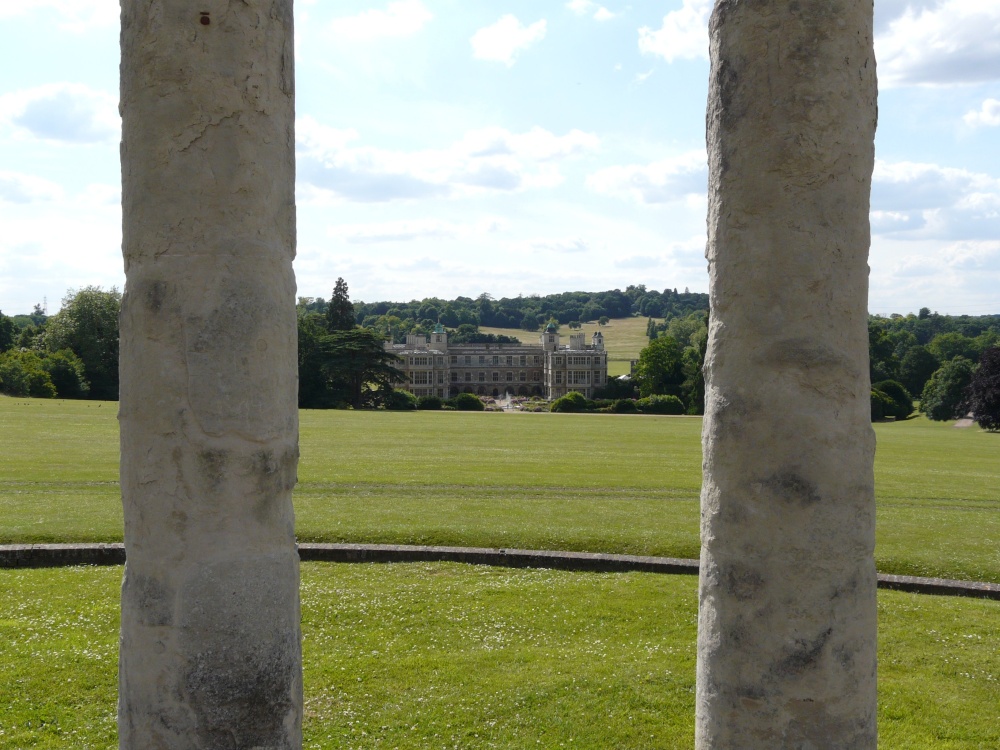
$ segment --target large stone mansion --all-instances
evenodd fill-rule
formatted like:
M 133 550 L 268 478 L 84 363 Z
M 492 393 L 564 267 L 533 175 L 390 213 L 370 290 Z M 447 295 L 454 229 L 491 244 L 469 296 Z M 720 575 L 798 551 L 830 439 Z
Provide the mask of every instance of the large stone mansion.
M 449 346 L 445 329 L 439 324 L 430 336 L 408 335 L 405 344 L 386 344 L 384 348 L 403 359 L 399 366 L 409 380 L 400 386 L 418 396 L 435 395 L 442 398 L 449 398 L 462 392 L 497 398 L 509 393 L 516 396 L 539 396 L 555 400 L 570 391 L 578 391 L 590 399 L 594 390 L 607 383 L 607 357 L 601 332 L 595 332 L 589 345 L 584 344 L 584 333 L 570 334 L 570 345 L 562 345 L 560 335 L 551 323 L 541 335 L 539 344 L 462 344 Z

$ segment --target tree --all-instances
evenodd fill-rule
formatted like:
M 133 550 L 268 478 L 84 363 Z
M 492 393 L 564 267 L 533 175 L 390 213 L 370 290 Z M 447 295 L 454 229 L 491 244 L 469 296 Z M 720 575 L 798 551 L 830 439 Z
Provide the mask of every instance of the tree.
M 912 394 L 921 393 L 926 383 L 942 363 L 923 345 L 916 345 L 909 348 L 900 363 L 899 372 L 899 382 Z
M 484 411 L 485 407 L 482 401 L 475 395 L 471 393 L 464 392 L 456 395 L 449 400 L 447 404 L 460 411 Z
M 393 384 L 405 381 L 405 376 L 394 365 L 400 360 L 395 354 L 385 351 L 382 337 L 371 329 L 357 328 L 327 332 L 316 315 L 300 316 L 298 324 L 299 338 L 299 405 L 303 408 L 330 408 L 340 405 L 346 405 L 356 408 L 373 408 L 385 405 L 393 391 Z
M 91 384 L 87 383 L 85 366 L 78 356 L 68 349 L 64 349 L 47 355 L 42 361 L 42 367 L 49 375 L 59 398 L 82 399 L 88 396 Z
M 10 349 L 14 346 L 16 329 L 13 319 L 0 312 L 0 354 Z
M 328 331 L 347 331 L 353 329 L 356 323 L 354 307 L 349 298 L 347 285 L 343 278 L 338 277 L 331 298 L 328 303 L 326 313 L 326 326 Z
M 606 326 L 610 322 L 610 318 L 608 316 L 604 315 L 599 318 L 598 322 L 600 326 Z
M 683 368 L 683 350 L 673 337 L 664 335 L 651 342 L 641 351 L 635 370 L 635 377 L 642 397 L 654 395 L 681 395 L 681 387 L 685 379 Z
M 913 410 L 913 400 L 911 395 L 900 382 L 887 380 L 873 384 L 872 390 L 881 393 L 889 399 L 889 404 L 884 410 L 884 416 L 891 416 L 898 420 L 903 420 L 909 417 Z
M 90 384 L 90 398 L 117 401 L 119 382 L 118 358 L 119 354 L 119 315 L 122 298 L 117 288 L 113 287 L 107 291 L 98 286 L 89 286 L 79 290 L 70 290 L 64 298 L 59 312 L 47 320 L 43 339 L 45 348 L 51 353 L 70 348 L 83 363 L 87 379 Z
M 11 350 L 0 355 L 0 393 L 16 396 L 28 396 L 38 398 L 52 398 L 58 395 L 49 375 L 44 369 L 42 359 L 37 353 L 29 351 Z
M 946 363 L 934 373 L 924 388 L 921 396 L 920 411 L 933 420 L 944 421 L 961 417 L 966 408 L 966 392 L 971 380 L 974 367 L 971 361 L 961 356 Z
M 977 423 L 984 429 L 991 431 L 1000 431 L 1000 347 L 992 347 L 985 350 L 981 355 L 978 367 L 973 374 L 970 383 L 968 405 Z

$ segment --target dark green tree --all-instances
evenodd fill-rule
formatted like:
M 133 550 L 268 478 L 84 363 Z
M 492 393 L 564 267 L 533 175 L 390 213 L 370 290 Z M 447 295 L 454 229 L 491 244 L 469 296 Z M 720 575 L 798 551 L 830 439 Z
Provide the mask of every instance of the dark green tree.
M 356 323 L 354 307 L 350 300 L 347 285 L 343 278 L 337 278 L 332 296 L 328 303 L 326 311 L 326 327 L 329 332 L 338 331 L 348 331 L 353 329 Z
M 685 379 L 683 368 L 683 350 L 673 337 L 664 335 L 651 342 L 641 351 L 635 369 L 634 377 L 638 384 L 640 395 L 644 397 L 655 395 L 669 395 L 682 396 L 681 387 Z
M 888 380 L 872 384 L 872 390 L 882 393 L 890 400 L 891 404 L 884 412 L 884 416 L 891 416 L 898 420 L 903 420 L 909 417 L 913 412 L 913 398 L 903 385 L 896 381 Z
M 61 311 L 47 319 L 43 338 L 45 348 L 51 353 L 70 348 L 83 363 L 90 386 L 90 399 L 117 400 L 119 383 L 118 376 L 119 334 L 118 321 L 121 304 L 121 294 L 113 286 L 108 292 L 97 286 L 89 286 L 79 290 L 71 290 L 63 300 Z
M 958 357 L 942 365 L 927 382 L 921 395 L 920 411 L 933 420 L 944 421 L 961 417 L 967 407 L 967 390 L 972 378 L 974 366 L 970 360 Z
M 49 375 L 44 369 L 42 359 L 35 351 L 10 350 L 0 355 L 0 393 L 16 396 L 42 398 L 54 398 L 57 394 Z
M 1000 347 L 992 347 L 985 350 L 981 355 L 978 367 L 973 374 L 970 383 L 968 405 L 980 427 L 990 431 L 1000 431 Z
M 940 366 L 940 362 L 924 345 L 915 345 L 908 349 L 900 362 L 899 373 L 899 382 L 912 394 L 922 393 L 925 384 Z
M 17 331 L 13 319 L 0 312 L 0 354 L 10 349 L 14 346 Z
M 59 397 L 71 399 L 82 399 L 87 398 L 90 388 L 85 376 L 86 371 L 82 360 L 68 348 L 46 355 L 42 361 L 42 367 L 49 375 Z

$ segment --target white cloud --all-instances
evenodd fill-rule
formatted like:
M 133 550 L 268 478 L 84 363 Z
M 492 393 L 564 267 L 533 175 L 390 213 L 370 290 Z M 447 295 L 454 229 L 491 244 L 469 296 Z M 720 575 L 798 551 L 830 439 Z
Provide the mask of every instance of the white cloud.
M 618 16 L 605 7 L 599 5 L 592 0 L 570 0 L 564 5 L 569 9 L 578 15 L 591 15 L 595 20 L 602 21 L 610 20 Z
M 329 28 L 335 35 L 356 41 L 366 41 L 386 37 L 397 38 L 411 36 L 419 32 L 428 21 L 432 20 L 433 15 L 420 0 L 399 0 L 388 3 L 385 10 L 366 10 L 356 15 L 336 18 L 331 22 Z
M 872 194 L 872 228 L 874 233 L 910 240 L 934 239 L 948 241 L 992 239 L 1000 232 L 1000 179 L 987 174 L 923 163 L 909 162 L 893 163 L 877 160 L 874 168 Z
M 689 196 L 701 196 L 707 191 L 707 165 L 705 151 L 699 150 L 644 165 L 615 166 L 601 170 L 588 177 L 586 185 L 596 192 L 631 199 L 643 204 L 653 204 L 684 200 Z
M 896 3 L 892 8 L 899 14 L 894 17 L 883 17 L 883 30 L 876 36 L 875 45 L 879 68 L 879 82 L 882 87 L 923 84 L 940 85 L 955 83 L 971 83 L 1000 80 L 1000 4 L 994 0 L 940 0 L 935 5 Z
M 537 238 L 516 243 L 510 247 L 512 252 L 533 253 L 541 251 L 562 254 L 572 254 L 588 252 L 591 248 L 587 241 L 577 236 Z
M 119 25 L 120 11 L 119 4 L 113 0 L 3 0 L 0 4 L 0 20 L 41 12 L 51 12 L 59 19 L 58 28 L 76 33 L 86 32 L 94 28 Z
M 513 15 L 507 14 L 490 26 L 479 29 L 470 39 L 474 58 L 483 60 L 500 62 L 510 67 L 514 64 L 520 52 L 542 40 L 546 34 L 546 21 L 542 19 L 526 27 Z
M 689 59 L 708 58 L 708 21 L 712 6 L 712 0 L 683 0 L 683 5 L 680 9 L 669 13 L 664 16 L 661 28 L 655 31 L 648 27 L 639 28 L 639 50 L 645 54 L 651 54 L 662 57 L 669 63 L 678 58 Z
M 963 118 L 966 124 L 972 127 L 978 127 L 982 126 L 993 127 L 1000 127 L 1000 100 L 991 98 L 984 101 L 979 111 L 974 110 L 967 113 Z
M 355 131 L 330 129 L 307 116 L 297 122 L 298 171 L 300 183 L 310 186 L 314 192 L 299 191 L 305 200 L 321 199 L 324 192 L 348 201 L 377 202 L 435 197 L 455 197 L 491 191 L 505 192 L 551 187 L 563 182 L 558 162 L 598 148 L 599 138 L 575 129 L 561 136 L 537 127 L 523 133 L 513 133 L 502 128 L 490 128 L 472 131 L 446 148 L 404 152 L 353 144 L 359 138 Z
M 120 122 L 117 107 L 117 97 L 82 84 L 56 83 L 0 95 L 0 122 L 9 125 L 22 135 L 26 134 L 39 139 L 67 143 L 107 143 L 119 140 Z
M 52 202 L 61 199 L 64 193 L 62 187 L 57 184 L 35 176 L 6 171 L 0 171 L 0 201 L 11 203 L 18 203 L 22 204 Z
M 402 220 L 376 223 L 354 224 L 343 224 L 330 227 L 327 232 L 328 236 L 341 239 L 351 244 L 372 244 L 390 242 L 402 242 L 425 239 L 460 239 L 476 237 L 506 230 L 509 225 L 504 218 L 487 218 L 473 223 L 456 223 L 434 219 Z

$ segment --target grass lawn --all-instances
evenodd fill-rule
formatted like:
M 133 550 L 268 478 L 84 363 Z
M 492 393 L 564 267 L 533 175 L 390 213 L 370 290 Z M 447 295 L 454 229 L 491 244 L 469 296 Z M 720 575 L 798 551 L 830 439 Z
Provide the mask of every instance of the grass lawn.
M 608 375 L 612 377 L 630 373 L 630 361 L 638 358 L 640 352 L 649 342 L 646 333 L 648 317 L 632 317 L 611 319 L 607 325 L 601 326 L 595 321 L 583 323 L 581 329 L 575 331 L 564 325 L 560 327 L 561 342 L 568 345 L 570 333 L 585 333 L 585 343 L 590 344 L 593 332 L 602 331 L 608 356 Z M 522 329 L 514 329 L 481 327 L 479 331 L 516 337 L 523 343 L 530 344 L 537 343 L 540 332 L 527 332 Z M 656 318 L 656 322 L 661 323 L 663 318 Z
M 303 541 L 415 543 L 575 550 L 697 557 L 701 450 L 699 418 L 597 415 L 304 411 L 301 415 L 301 461 L 295 498 L 298 536 Z M 917 419 L 876 425 L 877 563 L 882 572 L 1000 581 L 1000 435 Z M 0 543 L 56 541 L 117 541 L 123 536 L 117 480 L 118 442 L 115 404 L 0 398 Z
M 691 748 L 693 740 L 696 578 L 637 573 L 607 574 L 489 568 L 451 564 L 345 565 L 309 563 L 302 565 L 306 748 L 512 748 L 542 747 L 611 748 Z M 0 683 L 6 690 L 0 705 L 0 749 L 67 748 L 93 750 L 117 747 L 115 721 L 118 602 L 121 567 L 0 571 Z M 1000 602 L 879 592 L 879 729 L 882 748 L 951 750 L 1000 747 Z

